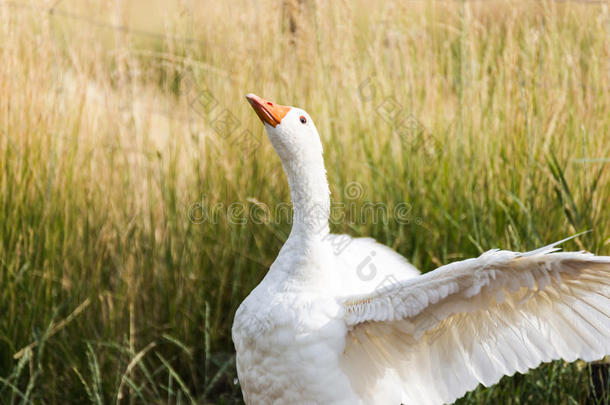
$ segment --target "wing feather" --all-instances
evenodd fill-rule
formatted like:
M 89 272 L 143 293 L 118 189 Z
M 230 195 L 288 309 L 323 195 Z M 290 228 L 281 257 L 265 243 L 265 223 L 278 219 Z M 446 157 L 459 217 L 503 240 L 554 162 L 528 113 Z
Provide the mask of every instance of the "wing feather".
M 366 404 L 385 404 L 381 398 L 398 398 L 405 403 L 430 404 L 450 403 L 481 383 L 489 387 L 503 376 L 527 370 L 554 359 L 575 360 L 579 358 L 588 361 L 602 358 L 610 353 L 610 257 L 602 257 L 583 252 L 556 252 L 555 244 L 527 253 L 494 250 L 485 253 L 478 258 L 450 264 L 421 276 L 386 285 L 372 293 L 347 297 L 342 300 L 345 310 L 345 320 L 350 329 L 341 365 Z

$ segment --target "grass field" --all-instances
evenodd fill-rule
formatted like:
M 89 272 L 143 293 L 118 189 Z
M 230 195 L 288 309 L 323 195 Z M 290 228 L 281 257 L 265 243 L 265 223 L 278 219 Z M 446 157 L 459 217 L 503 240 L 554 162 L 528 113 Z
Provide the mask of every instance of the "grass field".
M 305 0 L 215 1 L 0 1 L 0 403 L 66 404 L 70 403 L 241 404 L 230 329 L 236 307 L 265 274 L 290 230 L 289 215 L 281 215 L 290 197 L 281 166 L 244 95 L 250 91 L 277 102 L 307 108 L 321 133 L 336 218 L 330 229 L 356 236 L 369 235 L 396 249 L 424 271 L 498 247 L 515 250 L 531 249 L 589 229 L 593 231 L 565 244 L 565 248 L 610 255 L 610 12 L 608 3 L 564 1 L 443 1 L 329 2 Z M 467 395 L 459 404 L 579 404 L 591 399 L 594 372 L 608 367 L 556 362 Z M 383 203 L 379 219 L 360 214 L 367 203 Z

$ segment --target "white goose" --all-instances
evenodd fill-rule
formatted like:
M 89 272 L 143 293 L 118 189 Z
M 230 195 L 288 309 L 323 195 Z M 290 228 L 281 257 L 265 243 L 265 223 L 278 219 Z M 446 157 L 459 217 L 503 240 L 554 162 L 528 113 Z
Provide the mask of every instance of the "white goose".
M 274 104 L 250 93 L 247 99 L 263 122 L 288 178 L 294 210 L 294 221 L 290 235 L 264 279 L 241 304 L 235 316 L 232 333 L 237 355 L 237 371 L 246 404 L 433 404 L 450 403 L 481 383 L 489 387 L 505 375 L 522 372 L 554 359 L 592 361 L 610 354 L 610 258 L 582 252 L 558 252 L 555 244 L 525 253 L 496 250 L 488 251 L 477 258 L 452 263 L 422 275 L 399 254 L 371 239 L 329 234 L 328 221 L 330 202 L 319 134 L 309 115 L 301 109 Z

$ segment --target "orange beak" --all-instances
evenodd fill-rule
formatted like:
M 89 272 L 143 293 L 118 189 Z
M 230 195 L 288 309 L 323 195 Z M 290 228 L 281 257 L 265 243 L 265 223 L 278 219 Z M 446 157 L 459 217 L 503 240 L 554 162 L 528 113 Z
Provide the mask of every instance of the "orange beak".
M 291 107 L 275 104 L 251 93 L 246 95 L 246 98 L 263 123 L 267 123 L 273 127 L 277 126 L 288 112 Z

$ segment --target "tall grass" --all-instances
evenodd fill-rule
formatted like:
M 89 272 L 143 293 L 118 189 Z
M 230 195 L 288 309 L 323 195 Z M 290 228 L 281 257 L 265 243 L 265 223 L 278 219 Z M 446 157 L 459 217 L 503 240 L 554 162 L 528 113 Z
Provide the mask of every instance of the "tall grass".
M 298 105 L 309 110 L 322 136 L 334 206 L 383 202 L 390 208 L 407 202 L 409 221 L 360 221 L 350 211 L 332 230 L 374 237 L 398 250 L 424 271 L 498 247 L 517 250 L 530 249 L 585 230 L 593 230 L 564 246 L 610 255 L 610 13 L 607 4 L 570 2 L 447 1 L 371 2 L 259 1 L 100 2 L 96 1 L 0 2 L 0 403 L 241 403 L 230 332 L 233 314 L 242 299 L 261 280 L 289 232 L 290 222 L 232 212 L 231 203 L 240 203 L 249 213 L 290 200 L 279 162 L 243 96 L 251 91 L 283 104 Z M 594 371 L 605 367 L 555 362 L 526 375 L 503 379 L 499 385 L 467 395 L 460 403 L 582 403 L 593 394 Z M 355 198 L 344 190 L 355 181 L 362 193 Z M 200 207 L 216 207 L 203 222 Z

